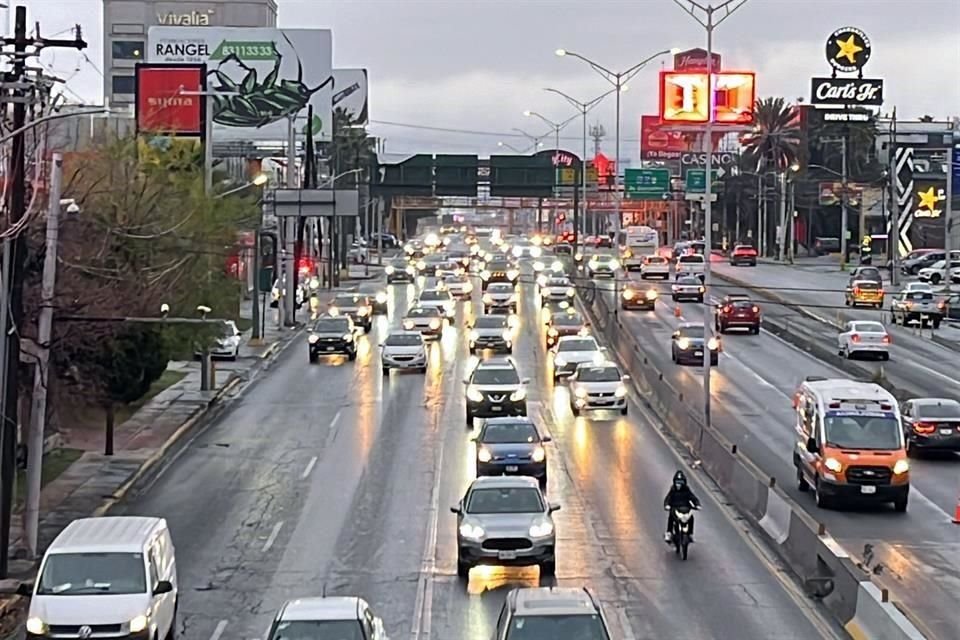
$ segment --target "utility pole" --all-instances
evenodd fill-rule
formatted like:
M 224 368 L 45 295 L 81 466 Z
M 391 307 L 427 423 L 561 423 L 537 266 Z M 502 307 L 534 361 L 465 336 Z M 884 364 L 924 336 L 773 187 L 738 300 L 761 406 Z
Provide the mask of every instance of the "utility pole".
M 82 39 L 80 27 L 76 27 L 74 40 L 47 39 L 37 34 L 28 38 L 26 6 L 17 6 L 15 12 L 14 36 L 3 38 L 3 45 L 12 45 L 14 50 L 13 71 L 5 74 L 5 88 L 12 88 L 12 95 L 3 95 L 3 101 L 13 103 L 12 130 L 19 132 L 13 136 L 10 157 L 8 211 L 11 225 L 18 223 L 26 214 L 25 128 L 27 103 L 30 99 L 29 87 L 25 85 L 27 54 L 27 46 L 31 47 L 33 55 L 38 55 L 42 49 L 54 47 L 84 49 L 88 44 Z M 20 360 L 20 331 L 14 330 L 6 334 L 6 375 L 4 381 L 4 416 L 0 440 L 0 578 L 8 577 L 9 561 L 10 532 L 16 460 L 16 444 L 19 421 L 18 377 Z M 23 316 L 23 274 L 27 249 L 24 232 L 13 238 L 9 306 L 13 329 L 20 328 Z
M 888 242 L 891 264 L 891 285 L 897 286 L 899 278 L 900 245 L 899 222 L 900 211 L 899 198 L 897 186 L 898 182 L 896 152 L 896 107 L 893 108 L 890 130 L 890 140 L 888 146 L 888 153 L 890 196 L 890 212 L 891 222 Z
M 24 528 L 30 559 L 37 558 L 40 496 L 42 480 L 42 462 L 46 416 L 49 373 L 49 361 L 57 264 L 58 237 L 60 223 L 63 156 L 59 153 L 54 153 L 52 159 L 48 215 L 47 213 L 45 253 L 42 273 L 41 304 L 38 323 L 38 356 L 34 371 L 33 399 L 27 454 L 26 499 L 24 521 Z
M 284 261 L 284 294 L 280 302 L 283 308 L 284 326 L 291 326 L 295 325 L 296 301 L 296 264 L 295 245 L 297 218 L 290 218 L 282 221 L 280 225 L 283 231 Z M 297 156 L 296 149 L 296 138 L 295 115 L 291 114 L 288 119 L 287 161 L 286 186 L 292 189 L 298 188 L 296 165 Z
M 848 198 L 848 177 L 847 148 L 846 135 L 841 140 L 842 159 L 841 172 L 842 189 L 841 202 L 841 270 L 845 271 L 847 266 L 848 258 L 848 210 L 847 206 Z

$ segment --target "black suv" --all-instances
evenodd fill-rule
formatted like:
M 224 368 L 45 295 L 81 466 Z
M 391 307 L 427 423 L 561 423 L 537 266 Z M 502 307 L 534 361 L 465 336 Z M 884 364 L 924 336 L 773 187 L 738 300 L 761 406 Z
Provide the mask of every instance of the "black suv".
M 504 416 L 527 416 L 526 387 L 530 380 L 521 378 L 514 362 L 511 358 L 492 358 L 480 362 L 464 381 L 466 388 L 466 425 L 472 427 L 474 417 L 485 418 Z
M 331 355 L 340 354 L 347 355 L 348 359 L 352 361 L 356 359 L 357 349 L 355 325 L 349 316 L 332 316 L 326 315 L 318 318 L 308 335 L 309 359 L 311 363 L 316 363 L 321 355 Z

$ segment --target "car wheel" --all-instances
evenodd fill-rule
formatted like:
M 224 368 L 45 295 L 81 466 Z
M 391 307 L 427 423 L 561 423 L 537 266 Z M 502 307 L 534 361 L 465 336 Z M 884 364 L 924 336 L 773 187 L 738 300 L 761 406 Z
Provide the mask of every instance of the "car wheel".
M 463 562 L 458 553 L 457 566 L 457 573 L 458 577 L 465 579 L 469 579 L 469 572 L 471 567 L 469 563 Z
M 624 416 L 627 415 L 628 415 L 628 408 L 629 407 L 625 406 L 621 409 L 620 410 L 620 414 Z
M 801 468 L 798 465 L 797 470 L 797 482 L 798 490 L 805 493 L 809 491 L 810 487 L 803 475 Z
M 540 564 L 540 569 L 541 575 L 553 577 L 556 573 L 556 565 L 555 561 L 549 561 Z
M 906 512 L 908 504 L 908 494 L 904 494 L 901 498 L 894 500 L 894 508 L 897 513 L 902 513 Z
M 548 482 L 548 477 L 546 472 L 545 472 L 542 477 L 539 478 L 539 484 L 541 488 L 541 489 L 545 490 L 547 486 Z
M 758 324 L 752 327 L 752 333 L 755 335 L 759 335 L 761 330 L 761 326 Z
M 504 351 L 509 355 L 511 355 L 513 354 L 513 350 L 511 346 Z
M 816 478 L 814 487 L 816 507 L 823 509 L 828 509 L 832 507 L 832 502 L 831 498 L 823 494 L 823 493 L 820 489 L 820 483 L 819 478 Z
M 703 304 L 704 300 L 704 298 L 703 296 L 699 296 L 697 299 L 697 303 L 699 304 Z
M 419 369 L 420 373 L 425 374 L 426 374 L 427 370 L 427 366 L 425 365 Z
M 889 352 L 885 352 L 881 354 L 881 359 L 884 361 L 889 361 L 890 357 L 890 356 Z
M 310 354 L 309 357 L 309 363 L 314 364 L 318 362 L 318 358 L 315 354 Z
M 673 301 L 676 302 L 678 301 L 678 296 L 674 295 L 671 296 Z
M 938 274 L 935 273 L 930 276 L 930 280 L 932 284 L 936 285 L 937 283 L 938 285 L 942 277 Z
M 570 407 L 572 415 L 576 417 L 580 415 L 581 411 L 580 409 L 573 404 L 571 404 Z
M 355 361 L 357 357 L 357 353 L 356 348 L 348 353 L 348 360 L 351 361 Z
M 465 421 L 468 428 L 472 428 L 473 426 L 473 416 L 469 410 L 467 410 L 465 416 Z
M 941 322 L 941 320 L 939 319 L 934 319 L 932 324 L 934 329 L 939 329 Z
M 716 367 L 720 366 L 719 365 L 719 361 L 718 357 L 716 358 L 711 358 L 711 366 Z
M 673 363 L 677 363 L 678 362 L 677 355 L 675 351 L 671 351 L 671 359 Z
M 389 367 L 383 365 L 382 370 L 383 375 L 389 375 L 390 371 Z

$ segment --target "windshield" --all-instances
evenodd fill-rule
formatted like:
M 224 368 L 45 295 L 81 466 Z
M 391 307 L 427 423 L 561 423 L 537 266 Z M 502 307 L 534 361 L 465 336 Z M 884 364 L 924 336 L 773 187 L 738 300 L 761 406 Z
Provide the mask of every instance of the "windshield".
M 506 636 L 507 640 L 554 640 L 558 638 L 567 638 L 579 640 L 609 640 L 609 636 L 606 631 L 599 615 L 595 614 L 579 614 L 576 615 L 526 616 L 513 618 L 511 626 Z
M 891 413 L 871 412 L 833 411 L 827 413 L 824 419 L 825 432 L 827 444 L 836 448 L 888 450 L 896 449 L 901 446 L 901 426 L 896 417 Z
M 595 340 L 588 338 L 583 339 L 565 340 L 560 342 L 558 346 L 558 351 L 598 351 L 598 346 Z
M 568 279 L 564 277 L 565 278 L 552 278 L 548 280 L 548 286 L 553 287 L 557 287 L 566 286 L 570 283 Z
M 282 621 L 278 623 L 270 640 L 366 640 L 359 621 L 355 620 L 332 620 L 330 621 Z
M 919 291 L 914 291 L 907 294 L 906 298 L 910 300 L 914 300 L 933 301 L 933 293 L 929 292 Z
M 694 338 L 704 338 L 704 328 L 701 326 L 687 326 L 683 327 L 679 330 L 681 337 Z
M 407 317 L 415 318 L 422 317 L 438 317 L 439 313 L 437 309 L 422 308 L 418 307 L 410 310 L 407 314 Z
M 960 403 L 945 400 L 934 403 L 922 404 L 917 404 L 917 416 L 921 418 L 943 418 L 960 419 Z
M 472 379 L 473 384 L 501 385 L 519 384 L 520 380 L 517 371 L 512 368 L 505 368 L 479 368 L 475 370 Z
M 337 295 L 332 303 L 336 306 L 348 307 L 361 305 L 361 297 L 357 295 Z
M 853 324 L 853 330 L 857 332 L 872 333 L 887 333 L 883 325 L 877 322 L 858 322 Z
M 314 326 L 313 331 L 316 333 L 344 333 L 349 331 L 349 322 L 345 319 L 319 319 Z
M 681 278 L 677 280 L 677 284 L 681 285 L 692 286 L 699 286 L 702 284 L 700 280 L 694 277 L 687 276 Z
M 486 329 L 506 328 L 508 324 L 506 317 L 502 316 L 484 316 L 476 319 L 475 328 Z
M 425 262 L 431 264 L 437 264 L 446 262 L 448 259 L 446 255 L 442 255 L 434 254 L 435 255 L 430 255 L 425 258 Z
M 570 314 L 560 315 L 558 314 L 552 318 L 553 324 L 560 326 L 580 326 L 583 322 L 581 317 L 577 314 Z
M 226 322 L 221 325 L 220 329 L 220 333 L 222 337 L 234 337 L 238 332 L 236 325 L 230 322 Z
M 487 265 L 487 269 L 491 271 L 506 271 L 510 269 L 510 264 L 506 262 L 500 261 L 491 262 Z
M 69 554 L 52 554 L 47 557 L 37 591 L 37 595 L 92 595 L 141 594 L 146 592 L 146 577 L 143 555 L 139 553 L 71 553 Z
M 466 513 L 479 515 L 488 514 L 537 513 L 545 510 L 540 491 L 534 488 L 522 487 L 501 487 L 499 488 L 482 488 L 472 490 L 467 498 L 466 505 Z M 569 637 L 565 633 L 562 637 Z
M 488 288 L 488 292 L 493 293 L 513 293 L 513 288 L 511 285 L 503 284 L 491 284 Z
M 540 441 L 539 435 L 532 424 L 523 422 L 506 424 L 498 423 L 488 424 L 478 440 L 483 443 L 496 444 L 508 444 L 531 443 Z
M 663 264 L 667 262 L 666 258 L 659 256 L 650 256 L 645 259 L 648 264 Z
M 620 373 L 618 369 L 614 367 L 593 367 L 585 368 L 581 367 L 577 372 L 577 380 L 587 382 L 616 382 L 620 381 Z
M 419 297 L 421 301 L 441 301 L 450 299 L 450 294 L 446 291 L 426 290 L 421 292 Z
M 421 335 L 416 333 L 410 334 L 392 334 L 386 339 L 385 344 L 389 346 L 420 346 L 423 342 Z

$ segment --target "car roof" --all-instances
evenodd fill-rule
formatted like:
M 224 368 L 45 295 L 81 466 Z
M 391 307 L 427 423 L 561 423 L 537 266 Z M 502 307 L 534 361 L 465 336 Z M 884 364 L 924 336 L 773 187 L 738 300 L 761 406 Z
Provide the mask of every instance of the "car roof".
M 398 330 L 392 330 L 388 333 L 387 337 L 400 336 L 414 336 L 418 337 L 422 339 L 422 334 L 418 331 L 409 331 L 397 329 Z
M 619 373 L 619 368 L 617 364 L 611 361 L 604 361 L 599 363 L 589 362 L 579 363 L 576 368 L 579 369 L 592 369 L 596 368 L 611 369 L 616 369 Z
M 515 362 L 507 357 L 493 357 L 481 361 L 476 365 L 475 369 L 511 368 L 512 369 L 516 368 Z
M 698 328 L 703 328 L 703 324 L 695 322 L 682 322 L 677 325 L 677 329 L 683 330 L 681 329 Z
M 513 614 L 518 616 L 531 615 L 578 615 L 599 614 L 599 607 L 591 595 L 585 588 L 567 587 L 538 587 L 532 588 L 515 589 L 512 593 Z
M 915 398 L 910 400 L 913 404 L 921 406 L 938 405 L 960 405 L 960 401 L 949 398 L 934 398 Z
M 475 479 L 471 482 L 469 489 L 480 488 L 525 488 L 532 487 L 540 489 L 539 481 L 535 478 L 524 476 L 483 476 Z
M 569 342 L 580 340 L 584 340 L 588 339 L 592 340 L 596 342 L 595 336 L 581 336 L 577 335 L 575 336 L 560 336 L 558 339 L 558 343 Z
M 357 620 L 361 601 L 358 597 L 307 597 L 288 601 L 283 607 L 278 618 L 283 621 L 342 620 Z
M 483 421 L 482 428 L 490 425 L 507 424 L 516 424 L 521 423 L 528 424 L 536 428 L 536 423 L 528 417 L 524 416 L 509 417 L 507 416 L 488 418 Z
M 73 521 L 62 530 L 47 550 L 48 553 L 69 553 L 97 551 L 123 553 L 142 553 L 147 542 L 156 532 L 167 528 L 164 518 L 131 516 L 115 516 L 111 517 L 82 518 Z

